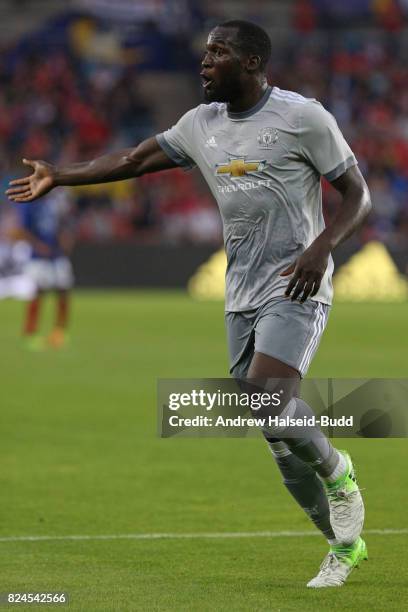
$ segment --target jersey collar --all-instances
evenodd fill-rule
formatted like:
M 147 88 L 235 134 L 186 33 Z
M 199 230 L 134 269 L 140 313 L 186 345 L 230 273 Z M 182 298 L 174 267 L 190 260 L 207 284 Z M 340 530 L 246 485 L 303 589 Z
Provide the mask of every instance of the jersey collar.
M 268 86 L 264 93 L 262 97 L 257 103 L 256 105 L 249 109 L 245 111 L 241 112 L 231 112 L 227 111 L 228 117 L 232 119 L 242 119 L 247 118 L 253 115 L 258 112 L 262 109 L 269 99 L 270 95 L 272 91 L 272 87 Z

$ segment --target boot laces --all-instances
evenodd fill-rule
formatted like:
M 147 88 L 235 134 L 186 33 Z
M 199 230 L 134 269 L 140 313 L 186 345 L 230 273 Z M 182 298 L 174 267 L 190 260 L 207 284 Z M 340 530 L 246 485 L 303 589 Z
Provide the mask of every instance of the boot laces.
M 340 562 L 335 553 L 331 552 L 329 552 L 323 561 L 320 567 L 320 572 L 319 572 L 322 577 L 327 576 L 331 574 L 333 570 L 337 568 Z

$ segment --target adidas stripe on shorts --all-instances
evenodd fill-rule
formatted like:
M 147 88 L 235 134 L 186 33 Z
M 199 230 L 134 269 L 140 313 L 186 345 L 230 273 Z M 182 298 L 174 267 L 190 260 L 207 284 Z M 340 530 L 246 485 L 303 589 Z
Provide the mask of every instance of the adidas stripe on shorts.
M 309 299 L 303 304 L 283 297 L 279 297 L 271 300 L 263 306 L 251 311 L 241 312 L 226 312 L 226 322 L 230 360 L 230 373 L 237 378 L 245 378 L 255 351 L 271 356 L 287 364 L 295 369 L 304 377 L 318 347 L 327 322 L 330 309 L 329 305 Z

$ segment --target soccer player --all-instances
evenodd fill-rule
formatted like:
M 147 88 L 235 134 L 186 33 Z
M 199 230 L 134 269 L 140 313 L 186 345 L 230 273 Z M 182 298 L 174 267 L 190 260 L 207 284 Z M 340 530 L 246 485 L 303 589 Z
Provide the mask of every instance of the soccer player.
M 209 33 L 201 74 L 206 102 L 186 113 L 174 127 L 131 148 L 103 156 L 92 161 L 58 167 L 42 161 L 29 161 L 34 171 L 30 176 L 12 181 L 8 194 L 14 202 L 30 202 L 59 185 L 80 185 L 128 179 L 178 166 L 188 169 L 198 165 L 218 203 L 224 226 L 224 237 L 228 263 L 226 277 L 226 312 L 231 374 L 238 379 L 289 380 L 290 394 L 282 406 L 281 416 L 301 418 L 314 415 L 311 408 L 298 397 L 299 382 L 306 373 L 318 346 L 328 318 L 332 297 L 332 250 L 357 229 L 370 210 L 369 193 L 354 156 L 332 116 L 316 101 L 269 85 L 266 78 L 266 68 L 271 52 L 270 39 L 264 30 L 248 21 L 229 21 L 219 25 Z M 290 492 L 327 539 L 330 549 L 316 577 L 307 584 L 311 587 L 339 586 L 366 555 L 366 545 L 360 536 L 364 518 L 364 507 L 349 454 L 335 449 L 318 428 L 309 427 L 302 438 L 290 427 L 264 433 Z M 322 214 L 321 176 L 325 176 L 342 195 L 342 204 L 335 218 L 325 227 Z
M 21 222 L 15 237 L 28 243 L 31 248 L 31 257 L 25 268 L 25 273 L 35 285 L 36 289 L 34 297 L 28 302 L 25 317 L 23 332 L 27 348 L 31 350 L 41 350 L 47 346 L 54 348 L 62 348 L 66 343 L 69 312 L 69 293 L 73 283 L 73 273 L 71 264 L 66 254 L 72 245 L 72 236 L 67 219 L 65 202 L 56 193 L 48 195 L 35 205 L 27 203 L 22 205 L 20 209 Z M 46 340 L 38 334 L 40 312 L 44 294 L 49 291 L 56 291 L 56 311 L 54 327 Z
M 3 232 L 0 226 L 0 299 L 11 298 L 26 300 L 30 300 L 37 290 L 34 284 L 24 273 L 24 268 L 29 256 L 29 249 L 26 244 L 19 242 L 15 243 L 14 239 L 10 239 L 10 231 Z

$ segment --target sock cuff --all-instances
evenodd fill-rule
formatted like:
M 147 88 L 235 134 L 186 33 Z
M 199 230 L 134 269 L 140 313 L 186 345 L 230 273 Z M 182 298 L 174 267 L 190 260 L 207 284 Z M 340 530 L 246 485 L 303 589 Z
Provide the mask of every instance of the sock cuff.
M 272 453 L 275 458 L 280 458 L 288 456 L 292 454 L 291 452 L 287 446 L 283 441 L 279 441 L 275 442 L 269 443 L 269 446 Z

